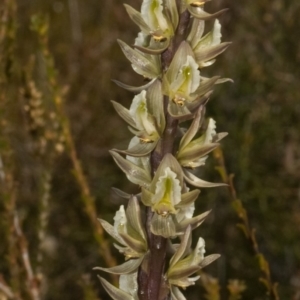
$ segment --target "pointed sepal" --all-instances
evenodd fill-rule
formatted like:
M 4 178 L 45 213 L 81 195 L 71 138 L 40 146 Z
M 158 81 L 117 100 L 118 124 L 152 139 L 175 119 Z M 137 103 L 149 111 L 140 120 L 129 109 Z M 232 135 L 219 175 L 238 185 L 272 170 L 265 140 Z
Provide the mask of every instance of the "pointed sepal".
M 124 54 L 127 58 L 132 64 L 134 71 L 141 75 L 151 79 L 156 78 L 160 76 L 160 64 L 157 63 L 158 61 L 152 58 L 151 55 L 145 55 L 138 51 L 133 49 L 121 40 L 117 40 Z
M 122 88 L 131 92 L 135 93 L 139 93 L 143 90 L 147 90 L 157 79 L 155 78 L 153 79 L 144 85 L 143 85 L 139 87 L 131 86 L 123 83 L 117 80 L 112 80 L 113 82 Z
M 184 175 L 184 179 L 190 184 L 196 187 L 203 188 L 209 188 L 216 187 L 227 186 L 227 184 L 223 183 L 213 183 L 205 181 L 199 178 L 190 172 L 185 169 L 183 171 Z
M 119 275 L 124 274 L 129 274 L 133 272 L 138 269 L 144 258 L 145 257 L 141 257 L 136 259 L 131 259 L 120 265 L 115 266 L 110 268 L 96 267 L 92 269 L 95 270 L 100 270 L 111 274 L 115 274 Z
M 164 238 L 168 238 L 175 237 L 177 234 L 176 229 L 176 225 L 174 221 L 174 216 L 171 214 L 164 216 L 154 213 L 151 222 L 150 229 L 152 233 L 156 235 L 163 236 Z
M 201 69 L 201 67 L 206 67 L 207 65 L 206 61 L 207 62 L 210 61 L 214 58 L 222 53 L 229 47 L 231 43 L 229 42 L 225 42 L 220 44 L 209 47 L 204 47 L 197 51 L 195 51 L 195 59 Z M 210 65 L 212 64 L 207 64 Z
M 129 16 L 134 23 L 139 26 L 140 29 L 144 32 L 150 32 L 151 30 L 149 26 L 147 25 L 142 16 L 140 12 L 137 11 L 132 7 L 130 5 L 124 4 L 124 6 Z
M 98 277 L 102 285 L 111 298 L 115 300 L 135 300 L 133 296 L 117 288 L 111 284 L 106 280 L 103 278 L 99 276 Z
M 198 7 L 193 7 L 191 4 L 188 9 L 191 15 L 196 18 L 201 20 L 205 20 L 205 21 L 217 18 L 221 15 L 227 11 L 228 11 L 228 8 L 224 9 L 221 10 L 215 13 L 211 14 L 208 13 L 203 10 L 202 8 Z
M 112 100 L 113 107 L 114 107 L 116 111 L 123 120 L 131 126 L 131 127 L 136 128 L 136 124 L 129 111 L 129 110 L 124 107 L 120 104 Z
M 151 178 L 150 174 L 145 171 L 145 170 L 141 168 L 129 161 L 124 158 L 116 152 L 111 150 L 110 153 L 112 156 L 114 160 L 119 167 L 126 175 L 129 180 L 134 183 L 143 187 L 149 188 L 151 182 Z
M 152 151 L 154 150 L 156 146 L 158 141 L 154 141 L 156 142 L 146 143 L 144 143 L 140 142 L 136 145 L 131 148 L 127 149 L 128 150 L 112 149 L 112 151 L 113 151 L 124 154 L 129 156 L 138 157 L 142 157 L 147 155 Z

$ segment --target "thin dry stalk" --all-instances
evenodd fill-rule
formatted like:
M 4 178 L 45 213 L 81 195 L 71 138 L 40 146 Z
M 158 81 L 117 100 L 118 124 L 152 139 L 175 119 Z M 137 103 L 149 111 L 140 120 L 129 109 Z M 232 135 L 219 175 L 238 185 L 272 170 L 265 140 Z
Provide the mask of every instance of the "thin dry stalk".
M 218 279 L 211 276 L 203 272 L 201 272 L 201 276 L 200 278 L 202 285 L 206 292 L 205 299 L 210 300 L 219 300 L 221 299 L 220 292 L 221 287 L 220 286 Z
M 218 163 L 217 169 L 221 176 L 224 183 L 228 184 L 232 205 L 233 208 L 242 222 L 237 225 L 242 230 L 246 237 L 251 243 L 254 252 L 259 262 L 259 266 L 263 276 L 260 280 L 265 286 L 268 294 L 272 299 L 279 300 L 279 295 L 277 289 L 278 284 L 272 281 L 271 274 L 268 261 L 267 261 L 262 252 L 260 252 L 258 244 L 256 237 L 256 233 L 254 228 L 252 228 L 249 221 L 248 214 L 241 200 L 237 196 L 233 181 L 234 175 L 232 174 L 228 174 L 225 164 L 224 156 L 222 149 L 218 148 L 214 151 L 214 157 Z
M 40 300 L 39 282 L 36 275 L 34 274 L 33 269 L 31 265 L 30 258 L 28 250 L 27 241 L 24 235 L 20 226 L 19 218 L 17 212 L 15 212 L 14 217 L 14 225 L 15 233 L 18 239 L 18 242 L 21 254 L 23 266 L 26 272 L 27 278 L 27 288 L 32 300 Z
M 98 219 L 95 203 L 95 200 L 91 192 L 85 175 L 84 174 L 81 163 L 78 156 L 72 135 L 70 123 L 68 118 L 64 110 L 64 102 L 66 93 L 66 89 L 63 89 L 59 86 L 53 59 L 48 47 L 48 21 L 37 15 L 33 21 L 32 28 L 38 35 L 41 50 L 44 58 L 47 75 L 48 84 L 52 94 L 52 99 L 61 124 L 62 132 L 66 145 L 67 150 L 72 162 L 74 170 L 74 174 L 81 191 L 81 198 L 85 208 L 86 213 L 91 223 L 94 235 L 95 238 L 99 246 L 99 251 L 107 266 L 111 267 L 116 265 L 116 259 L 112 256 L 109 244 L 104 236 L 104 232 Z M 114 282 L 118 282 L 116 275 L 110 274 Z
M 64 119 L 63 126 L 64 134 L 68 148 L 71 159 L 73 164 L 74 170 L 74 174 L 80 187 L 82 196 L 82 200 L 84 204 L 86 212 L 89 218 L 94 229 L 94 236 L 100 247 L 99 251 L 108 266 L 114 266 L 117 264 L 115 259 L 112 255 L 110 249 L 109 243 L 104 237 L 104 233 L 100 223 L 98 221 L 95 204 L 95 199 L 91 194 L 90 189 L 88 183 L 81 166 L 70 130 L 69 121 L 65 118 L 61 108 L 60 114 Z M 112 275 L 113 279 L 117 282 L 117 277 Z
M 9 299 L 17 299 L 12 290 L 6 283 L 3 278 L 1 274 L 0 276 L 0 291 Z

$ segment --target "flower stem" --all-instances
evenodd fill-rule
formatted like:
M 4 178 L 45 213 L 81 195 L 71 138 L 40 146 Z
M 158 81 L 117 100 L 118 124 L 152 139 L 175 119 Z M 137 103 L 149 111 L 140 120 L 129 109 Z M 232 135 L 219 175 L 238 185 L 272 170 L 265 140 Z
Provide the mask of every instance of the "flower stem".
M 149 248 L 150 252 L 147 262 L 148 266 L 146 268 L 140 267 L 138 275 L 139 295 L 139 300 L 164 300 L 168 299 L 168 294 L 163 292 L 169 290 L 163 288 L 164 280 L 164 272 L 167 243 L 167 239 L 163 237 L 152 234 L 150 228 L 150 224 L 153 213 L 149 207 L 147 210 L 147 219 L 146 224 Z M 173 118 L 167 111 L 169 99 L 168 97 L 164 97 L 164 108 L 166 120 L 166 126 L 160 142 L 150 156 L 152 176 L 154 174 L 165 155 L 169 153 L 174 153 L 174 142 L 178 126 L 178 120 Z M 163 72 L 167 70 L 181 42 L 184 40 L 190 19 L 190 14 L 186 11 L 180 15 L 179 24 L 172 42 L 171 42 L 169 47 L 161 56 Z

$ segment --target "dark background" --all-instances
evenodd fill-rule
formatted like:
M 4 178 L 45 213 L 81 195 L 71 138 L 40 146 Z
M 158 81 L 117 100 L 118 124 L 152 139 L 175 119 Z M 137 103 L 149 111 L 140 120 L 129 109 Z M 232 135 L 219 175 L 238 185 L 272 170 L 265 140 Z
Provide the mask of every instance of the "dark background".
M 42 91 L 46 78 L 43 69 L 43 57 L 38 45 L 37 33 L 30 29 L 30 18 L 37 13 L 49 16 L 49 50 L 54 59 L 57 83 L 62 88 L 68 89 L 65 98 L 64 107 L 69 120 L 76 148 L 91 190 L 96 200 L 97 214 L 111 223 L 114 212 L 119 208 L 110 195 L 110 187 L 115 186 L 131 193 L 136 190 L 114 164 L 107 151 L 112 148 L 125 147 L 131 136 L 125 125 L 113 110 L 110 100 L 114 99 L 128 108 L 133 95 L 112 84 L 111 78 L 133 85 L 143 84 L 142 78 L 135 74 L 116 43 L 117 37 L 131 45 L 137 33 L 137 28 L 129 19 L 121 1 L 111 0 L 71 0 L 67 1 L 43 0 L 17 0 L 16 13 L 11 15 L 16 27 L 16 37 L 6 36 L 12 46 L 11 58 L 1 57 L 2 69 L 6 72 L 8 91 L 2 99 L 1 116 L 6 120 L 1 140 L 4 165 L 12 170 L 17 187 L 16 203 L 28 243 L 34 269 L 39 268 L 44 277 L 43 293 L 46 300 L 69 299 L 107 299 L 92 267 L 105 264 L 98 253 L 92 226 L 84 211 L 79 188 L 72 172 L 73 167 L 67 152 L 50 156 L 51 149 L 41 156 L 36 149 L 39 132 L 30 129 L 30 118 L 26 117 L 26 88 L 31 78 Z M 227 170 L 235 175 L 234 183 L 238 194 L 248 212 L 251 226 L 255 228 L 260 249 L 269 262 L 273 280 L 279 283 L 279 293 L 282 299 L 299 299 L 296 295 L 300 288 L 300 101 L 299 81 L 300 45 L 300 2 L 292 0 L 224 1 L 215 0 L 207 5 L 207 11 L 211 12 L 227 7 L 231 9 L 219 19 L 222 25 L 223 41 L 234 42 L 212 67 L 203 70 L 204 76 L 220 75 L 234 79 L 234 84 L 227 83 L 216 87 L 207 109 L 207 116 L 213 117 L 217 122 L 218 130 L 229 132 L 229 136 L 222 142 Z M 219 252 L 223 256 L 207 270 L 218 279 L 221 286 L 222 299 L 228 299 L 226 289 L 229 278 L 243 280 L 247 286 L 242 299 L 267 299 L 264 286 L 259 282 L 260 272 L 257 260 L 252 251 L 251 245 L 236 225 L 239 220 L 230 203 L 230 198 L 226 188 L 203 190 L 197 202 L 199 212 L 212 207 L 213 213 L 195 234 L 205 237 L 207 254 Z M 38 239 L 42 174 L 48 168 L 51 175 L 48 213 L 44 241 L 43 261 L 38 263 Z M 7 238 L 3 238 L 0 248 L 0 271 L 9 282 L 12 276 L 7 259 Z M 211 157 L 202 174 L 202 178 L 220 182 L 220 176 L 215 169 L 216 161 Z M 197 286 L 188 299 L 205 299 L 202 288 Z M 131 0 L 126 2 L 139 10 L 141 0 Z M 5 223 L 2 217 L 0 233 L 5 236 Z M 14 2 L 5 0 L 3 6 Z M 5 214 L 4 207 L 1 203 L 1 213 Z M 114 254 L 122 261 L 114 249 Z

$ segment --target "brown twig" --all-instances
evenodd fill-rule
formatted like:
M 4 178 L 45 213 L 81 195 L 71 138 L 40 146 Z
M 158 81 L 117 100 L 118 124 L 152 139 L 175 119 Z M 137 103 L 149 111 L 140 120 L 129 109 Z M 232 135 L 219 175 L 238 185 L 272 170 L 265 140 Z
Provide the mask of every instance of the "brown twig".
M 85 208 L 85 211 L 92 225 L 94 236 L 99 246 L 99 251 L 107 266 L 111 267 L 116 265 L 116 260 L 112 255 L 108 241 L 104 238 L 104 232 L 98 219 L 96 209 L 95 200 L 91 193 L 87 179 L 83 171 L 82 166 L 77 153 L 74 141 L 72 136 L 70 123 L 68 118 L 65 113 L 63 104 L 66 91 L 59 86 L 56 73 L 57 73 L 55 68 L 53 58 L 48 48 L 48 24 L 47 20 L 41 20 L 40 24 L 36 23 L 33 29 L 38 33 L 40 45 L 45 61 L 45 65 L 47 73 L 49 87 L 52 94 L 52 99 L 59 117 L 63 135 L 67 148 L 67 150 L 73 164 L 74 172 L 73 172 L 81 191 L 81 198 Z M 114 275 L 110 274 L 115 284 L 118 278 Z
M 74 170 L 74 174 L 81 189 L 82 199 L 85 206 L 85 210 L 91 222 L 94 229 L 94 236 L 100 247 L 99 251 L 103 257 L 107 265 L 111 267 L 116 265 L 116 260 L 112 255 L 110 249 L 109 243 L 104 237 L 104 233 L 102 228 L 100 222 L 98 222 L 95 204 L 95 199 L 91 194 L 90 189 L 83 171 L 80 161 L 79 161 L 74 143 L 70 130 L 67 119 L 65 117 L 63 128 L 66 141 L 71 159 L 73 164 Z M 117 278 L 113 275 L 111 275 L 115 282 Z
M 7 285 L 2 276 L 1 274 L 0 276 L 0 291 L 9 299 L 17 299 L 17 298 L 14 294 L 11 288 Z
M 266 287 L 269 296 L 276 300 L 280 300 L 277 288 L 278 283 L 273 283 L 270 270 L 268 261 L 266 259 L 263 254 L 259 249 L 258 244 L 256 237 L 255 229 L 251 227 L 248 216 L 247 211 L 244 207 L 242 202 L 237 196 L 233 181 L 234 175 L 232 174 L 228 174 L 225 163 L 223 152 L 221 148 L 217 148 L 214 152 L 214 157 L 218 163 L 218 165 L 216 168 L 219 172 L 221 176 L 224 183 L 228 184 L 228 186 L 231 198 L 232 206 L 235 211 L 242 222 L 237 225 L 242 230 L 246 237 L 251 243 L 254 252 L 259 262 L 259 266 L 263 276 L 260 280 Z
M 31 265 L 30 258 L 28 250 L 27 241 L 23 233 L 20 225 L 19 218 L 17 212 L 15 212 L 14 217 L 14 225 L 15 233 L 18 239 L 18 242 L 21 254 L 22 260 L 23 265 L 26 272 L 27 278 L 27 285 L 28 291 L 32 299 L 33 300 L 40 300 L 39 282 L 35 274 L 34 275 L 33 269 Z

